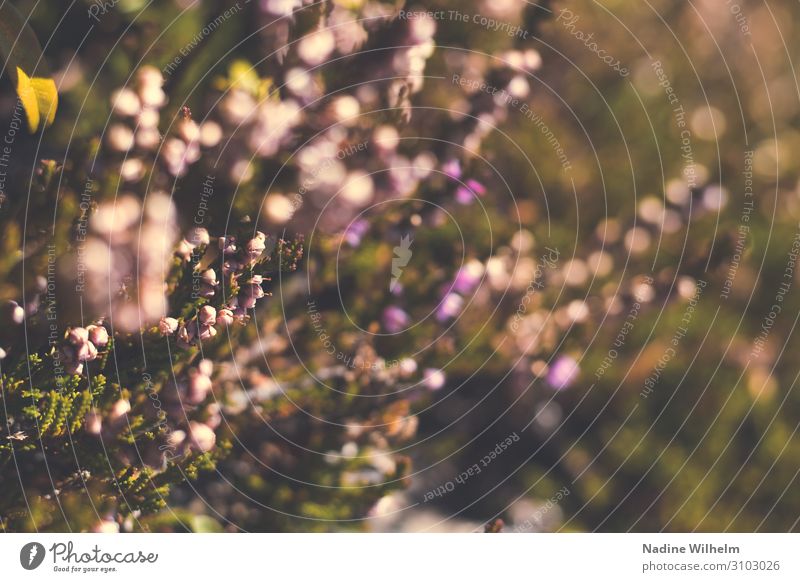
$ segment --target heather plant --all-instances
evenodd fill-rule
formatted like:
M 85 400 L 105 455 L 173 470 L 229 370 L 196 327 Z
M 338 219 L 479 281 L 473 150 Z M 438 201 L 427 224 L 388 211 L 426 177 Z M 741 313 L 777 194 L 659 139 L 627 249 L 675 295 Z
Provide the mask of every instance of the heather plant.
M 325 28 L 311 33 L 286 57 L 284 37 L 269 65 L 258 68 L 238 57 L 206 80 L 199 103 L 175 108 L 177 88 L 166 85 L 181 59 L 162 69 L 145 63 L 115 87 L 107 87 L 107 120 L 72 117 L 97 128 L 97 138 L 63 142 L 62 159 L 33 162 L 35 154 L 23 150 L 30 137 L 14 150 L 16 174 L 24 176 L 26 153 L 33 164 L 27 193 L 23 180 L 12 181 L 4 214 L 6 244 L 24 249 L 6 264 L 11 325 L 3 339 L 4 465 L 15 469 L 4 473 L 2 521 L 5 530 L 140 530 L 220 527 L 229 524 L 252 529 L 298 528 L 267 511 L 244 516 L 237 495 L 251 496 L 261 507 L 297 511 L 298 517 L 348 521 L 362 516 L 386 491 L 402 485 L 409 461 L 388 448 L 413 436 L 416 424 L 406 399 L 393 397 L 392 387 L 415 377 L 416 362 L 385 367 L 372 349 L 339 339 L 333 320 L 328 324 L 338 347 L 353 350 L 343 368 L 334 361 L 290 362 L 284 328 L 303 334 L 313 323 L 305 309 L 281 326 L 276 318 L 284 303 L 255 315 L 275 279 L 287 279 L 303 260 L 302 234 L 287 237 L 280 229 L 301 205 L 320 204 L 344 167 L 330 147 L 352 148 L 346 156 L 355 158 L 374 130 L 374 123 L 358 122 L 359 102 L 346 92 L 330 100 L 313 87 L 323 76 L 305 68 L 319 65 L 335 49 L 346 56 L 368 38 L 351 11 L 337 7 L 329 16 L 316 11 L 304 28 L 312 31 L 328 18 L 342 23 L 335 35 Z M 398 102 L 418 90 L 411 56 L 432 50 L 412 47 L 429 42 L 432 29 L 403 25 L 392 34 L 410 39 L 410 48 L 386 49 L 386 63 L 401 74 L 393 83 L 376 83 L 374 104 Z M 341 233 L 345 215 L 373 197 L 373 186 L 361 160 L 354 161 L 339 217 L 324 233 Z M 221 505 L 212 520 L 193 515 L 174 488 L 189 480 Z M 285 29 L 294 7 L 267 4 L 249 10 Z M 291 483 L 274 482 L 284 467 L 300 469 L 292 481 L 329 484 L 330 491 L 308 487 L 293 500 Z M 388 120 L 378 127 L 385 134 L 380 146 L 390 158 L 398 138 Z M 353 447 L 355 438 L 363 443 L 364 458 L 316 449 Z M 307 184 L 295 200 L 273 191 L 300 180 Z M 231 478 L 196 480 L 223 462 Z M 84 98 L 97 103 L 104 80 L 86 88 Z M 274 373 L 264 358 L 268 353 L 287 360 Z M 41 210 L 52 206 L 57 201 L 49 234 Z M 101 26 L 119 16 L 109 11 L 92 15 Z M 67 124 L 71 102 L 66 98 L 57 121 Z M 263 37 L 257 46 L 268 49 L 278 38 Z M 372 28 L 386 27 L 388 12 Z M 294 231 L 308 230 L 309 224 L 298 221 Z M 320 154 L 331 162 L 318 171 Z
M 763 58 L 764 74 L 782 97 L 767 116 L 768 96 L 750 77 L 734 96 L 727 80 L 691 72 L 723 69 L 690 5 L 663 0 L 650 6 L 670 23 L 689 22 L 682 54 L 643 8 L 626 13 L 627 30 L 600 5 L 499 1 L 405 3 L 375 0 L 118 3 L 76 2 L 59 12 L 22 0 L 0 7 L 4 72 L 0 94 L 0 288 L 0 468 L 0 523 L 5 531 L 263 531 L 434 530 L 506 531 L 796 528 L 797 503 L 785 494 L 795 479 L 792 364 L 780 355 L 793 347 L 796 164 L 775 143 L 795 142 L 789 61 Z M 741 51 L 741 34 L 716 21 L 720 50 Z M 754 43 L 778 54 L 777 35 L 755 34 Z M 764 21 L 770 12 L 753 1 L 750 13 Z M 6 41 L 11 33 L 25 39 L 26 52 Z

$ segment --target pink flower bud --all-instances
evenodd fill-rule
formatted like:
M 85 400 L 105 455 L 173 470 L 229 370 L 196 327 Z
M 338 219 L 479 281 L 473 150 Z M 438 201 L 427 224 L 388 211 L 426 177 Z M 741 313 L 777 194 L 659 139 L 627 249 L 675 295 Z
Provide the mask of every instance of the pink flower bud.
M 102 429 L 102 416 L 98 414 L 96 410 L 92 409 L 86 415 L 84 423 L 85 429 L 87 433 L 96 436 L 100 434 Z
M 212 286 L 216 286 L 218 281 L 214 269 L 209 268 L 201 273 L 201 278 L 202 282 L 208 285 Z
M 216 310 L 209 305 L 205 305 L 201 307 L 198 313 L 198 320 L 202 326 L 211 326 L 215 325 L 216 321 Z
M 87 341 L 86 343 L 73 347 L 70 352 L 70 359 L 73 359 L 79 362 L 84 362 L 93 358 L 90 357 L 90 346 L 94 347 L 91 343 Z M 95 351 L 95 358 L 96 356 L 96 348 Z
M 199 137 L 199 128 L 196 122 L 190 119 L 182 119 L 177 125 L 178 133 L 183 140 L 187 142 L 191 142 L 196 141 Z
M 430 390 L 435 391 L 440 389 L 445 385 L 446 379 L 445 373 L 442 370 L 429 368 L 429 369 L 424 370 L 424 385 Z
M 87 342 L 84 346 L 86 350 L 85 356 L 81 361 L 91 361 L 96 359 L 98 354 L 97 349 L 93 343 Z
M 260 232 L 258 232 L 255 238 L 248 241 L 246 248 L 248 256 L 251 261 L 257 260 L 262 254 L 266 247 L 265 242 L 266 238 L 264 234 Z
M 217 334 L 217 330 L 211 325 L 207 326 L 200 327 L 199 338 L 202 342 L 213 338 Z
M 206 425 L 195 421 L 190 421 L 188 429 L 188 434 L 191 446 L 201 452 L 207 452 L 215 446 L 216 440 L 216 436 L 213 430 Z
M 9 305 L 11 318 L 12 322 L 16 324 L 20 324 L 24 321 L 25 312 L 23 308 L 14 301 L 9 301 Z
M 206 358 L 201 360 L 198 364 L 198 369 L 200 373 L 210 377 L 213 372 L 213 363 L 210 359 Z
M 408 378 L 412 376 L 417 370 L 418 366 L 416 361 L 410 358 L 405 358 L 399 362 L 399 369 L 401 377 Z
M 257 301 L 257 297 L 247 294 L 241 295 L 240 293 L 239 300 L 239 307 L 245 310 L 252 309 L 255 307 Z
M 167 336 L 174 334 L 177 330 L 179 325 L 177 319 L 170 317 L 165 317 L 160 320 L 159 326 L 159 330 L 162 335 Z
M 188 387 L 186 397 L 186 401 L 190 404 L 195 405 L 202 402 L 212 390 L 212 381 L 208 376 L 198 372 L 189 375 Z
M 225 308 L 221 308 L 217 313 L 216 323 L 226 327 L 232 324 L 234 320 L 234 315 L 232 310 Z
M 197 324 L 193 322 L 189 325 L 183 325 L 178 332 L 177 337 L 178 345 L 184 348 L 190 347 L 194 342 L 194 331 L 192 328 Z
M 120 399 L 115 402 L 109 414 L 109 417 L 112 422 L 116 421 L 120 419 L 127 414 L 131 410 L 131 406 L 129 401 L 124 399 Z
M 186 433 L 181 430 L 173 430 L 167 438 L 167 444 L 173 447 L 177 447 L 181 445 L 185 441 L 186 437 Z
M 98 348 L 103 348 L 109 343 L 109 335 L 104 326 L 95 325 L 91 325 L 87 327 L 90 342 Z
M 111 519 L 105 519 L 100 521 L 93 525 L 91 531 L 94 533 L 119 533 L 119 524 Z
M 68 332 L 67 339 L 71 345 L 79 346 L 85 344 L 89 339 L 89 335 L 87 329 L 80 327 L 75 328 L 71 328 Z
M 220 413 L 220 406 L 216 403 L 210 403 L 207 408 L 208 417 L 204 421 L 206 425 L 210 427 L 211 429 L 215 429 L 219 427 L 222 421 L 222 417 Z

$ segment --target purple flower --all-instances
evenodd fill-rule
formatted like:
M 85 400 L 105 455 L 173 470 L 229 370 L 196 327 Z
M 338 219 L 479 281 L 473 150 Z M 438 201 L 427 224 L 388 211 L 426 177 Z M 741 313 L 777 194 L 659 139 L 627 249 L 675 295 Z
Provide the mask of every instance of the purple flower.
M 402 309 L 395 306 L 390 306 L 385 308 L 382 315 L 382 322 L 385 329 L 391 333 L 398 333 L 407 327 L 410 322 L 410 316 Z
M 355 247 L 359 246 L 364 235 L 369 228 L 368 220 L 362 219 L 354 221 L 350 224 L 344 234 L 345 241 L 351 246 Z
M 463 307 L 464 301 L 460 295 L 453 293 L 448 293 L 441 302 L 437 310 L 436 317 L 438 321 L 442 322 L 457 316 L 461 311 Z
M 462 294 L 468 294 L 472 293 L 479 283 L 484 273 L 485 268 L 482 262 L 473 259 L 460 268 L 454 279 L 452 289 Z
M 457 202 L 464 205 L 470 204 L 473 202 L 475 195 L 482 196 L 486 193 L 486 188 L 479 182 L 473 179 L 468 179 L 464 185 L 460 185 L 457 189 L 455 195 Z
M 575 359 L 569 356 L 560 356 L 550 365 L 546 379 L 548 384 L 555 390 L 561 390 L 567 388 L 573 384 L 580 372 L 579 366 Z
M 446 175 L 452 179 L 459 180 L 462 174 L 461 166 L 459 160 L 453 159 L 445 163 L 442 167 L 441 171 Z

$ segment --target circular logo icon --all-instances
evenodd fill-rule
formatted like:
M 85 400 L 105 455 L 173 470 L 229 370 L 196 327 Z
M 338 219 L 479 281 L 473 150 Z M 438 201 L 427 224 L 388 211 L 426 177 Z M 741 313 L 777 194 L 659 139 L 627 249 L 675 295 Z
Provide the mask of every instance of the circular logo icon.
M 45 549 L 43 545 L 37 542 L 30 542 L 23 546 L 20 552 L 20 562 L 23 568 L 27 570 L 33 570 L 40 566 L 45 557 Z

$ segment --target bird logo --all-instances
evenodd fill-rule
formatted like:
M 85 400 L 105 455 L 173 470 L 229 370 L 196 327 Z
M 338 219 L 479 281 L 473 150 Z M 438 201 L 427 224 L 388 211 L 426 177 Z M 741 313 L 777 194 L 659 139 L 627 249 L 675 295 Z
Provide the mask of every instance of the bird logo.
M 20 552 L 20 562 L 23 568 L 27 570 L 33 570 L 39 567 L 45 558 L 45 549 L 43 545 L 37 542 L 30 542 L 23 546 Z
M 394 257 L 392 260 L 392 276 L 389 287 L 390 292 L 394 292 L 399 283 L 399 279 L 403 272 L 403 268 L 407 266 L 412 256 L 411 245 L 413 241 L 409 233 L 401 237 L 400 245 L 394 247 Z

